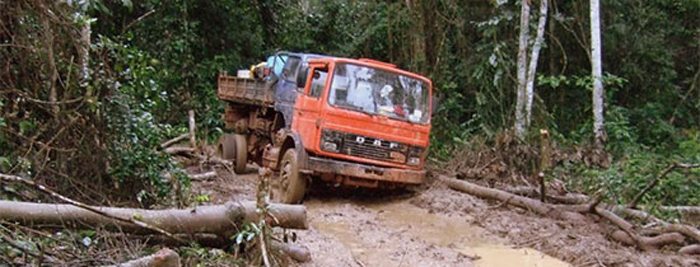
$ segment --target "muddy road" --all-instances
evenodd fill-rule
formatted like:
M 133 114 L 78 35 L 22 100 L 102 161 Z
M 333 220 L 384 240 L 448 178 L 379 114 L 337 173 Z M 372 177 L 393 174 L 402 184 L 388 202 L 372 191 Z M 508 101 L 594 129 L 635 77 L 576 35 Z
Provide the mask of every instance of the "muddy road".
M 445 202 L 445 196 L 463 197 L 443 186 L 433 185 L 429 189 L 412 192 L 359 191 L 330 189 L 316 186 L 304 203 L 308 210 L 310 230 L 297 232 L 299 242 L 311 250 L 313 260 L 300 266 L 543 266 L 569 266 L 569 264 L 533 249 L 516 247 L 508 239 L 492 233 L 477 224 L 479 216 L 468 211 L 474 207 L 474 202 L 466 206 L 459 203 Z M 210 181 L 194 183 L 194 193 L 208 195 L 213 203 L 220 203 L 231 200 L 253 200 L 257 181 L 257 174 L 231 175 L 219 170 L 220 177 Z
M 411 203 L 411 198 L 384 198 L 372 199 L 351 197 L 347 198 L 326 196 L 312 198 L 305 203 L 309 211 L 311 229 L 300 234 L 300 240 L 313 251 L 314 261 L 304 266 L 568 266 L 567 264 L 531 249 L 513 249 L 506 241 L 471 223 L 474 218 L 469 216 L 432 213 L 427 209 L 419 207 Z
M 609 240 L 608 235 L 615 227 L 590 216 L 580 222 L 569 222 L 540 217 L 530 212 L 499 203 L 487 201 L 449 189 L 437 180 L 429 179 L 425 185 L 410 192 L 400 192 L 344 190 L 315 186 L 303 204 L 307 207 L 310 230 L 297 231 L 297 242 L 308 247 L 312 255 L 312 261 L 300 266 L 532 266 L 544 267 L 553 266 L 690 266 L 700 267 L 700 256 L 682 256 L 673 251 L 658 251 L 644 252 Z M 207 195 L 211 203 L 217 204 L 233 200 L 254 200 L 258 181 L 257 171 L 251 169 L 248 175 L 234 175 L 223 169 L 217 171 L 218 177 L 205 181 L 193 181 L 192 193 L 196 195 Z M 208 170 L 191 170 L 198 173 Z

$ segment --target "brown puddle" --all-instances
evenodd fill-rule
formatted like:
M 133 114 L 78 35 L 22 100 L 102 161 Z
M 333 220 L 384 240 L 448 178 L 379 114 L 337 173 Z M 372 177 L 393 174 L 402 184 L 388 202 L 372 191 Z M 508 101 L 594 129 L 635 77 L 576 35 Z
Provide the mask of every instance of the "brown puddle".
M 389 226 L 400 228 L 410 227 L 409 233 L 428 242 L 436 245 L 450 247 L 470 257 L 479 257 L 473 262 L 477 266 L 491 267 L 510 266 L 552 267 L 571 266 L 566 263 L 535 250 L 527 248 L 514 249 L 504 245 L 505 241 L 496 237 L 490 236 L 485 229 L 473 225 L 467 221 L 471 217 L 453 217 L 429 213 L 425 210 L 405 202 L 393 202 L 369 207 L 379 212 L 378 217 L 380 221 Z
M 475 266 L 492 267 L 524 266 L 539 267 L 558 267 L 571 266 L 566 263 L 535 250 L 528 248 L 521 248 L 517 249 L 502 245 L 477 245 L 479 246 L 469 247 L 457 250 L 466 255 L 481 257 L 473 262 L 477 265 Z
M 468 222 L 469 217 L 453 217 L 429 213 L 425 210 L 405 202 L 392 202 L 388 203 L 370 204 L 364 206 L 377 212 L 377 218 L 382 224 L 397 230 L 403 230 L 415 237 L 439 246 L 451 248 L 465 255 L 479 258 L 473 261 L 476 266 L 518 266 L 549 267 L 570 266 L 570 265 L 533 249 L 525 248 L 515 249 L 504 245 L 505 241 L 491 235 L 485 230 Z M 373 266 L 397 266 L 399 262 L 394 261 L 387 257 L 389 250 L 380 248 L 371 242 L 363 242 L 349 226 L 341 222 L 317 222 L 313 225 L 320 231 L 332 235 L 351 250 L 352 254 Z

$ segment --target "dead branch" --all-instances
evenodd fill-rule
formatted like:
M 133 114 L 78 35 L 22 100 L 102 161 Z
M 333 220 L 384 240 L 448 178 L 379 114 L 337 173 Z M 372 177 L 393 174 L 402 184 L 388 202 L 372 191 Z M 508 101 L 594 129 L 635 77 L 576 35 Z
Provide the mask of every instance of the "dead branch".
M 645 240 L 633 230 L 633 225 L 630 223 L 611 212 L 603 208 L 597 207 L 594 212 L 622 230 L 630 238 L 636 246 L 643 250 L 648 251 L 653 249 L 653 246 Z
M 217 175 L 216 171 L 211 171 L 209 172 L 197 174 L 193 174 L 189 175 L 189 176 L 191 180 L 207 180 L 212 178 L 217 177 Z
M 190 135 L 189 133 L 185 133 L 185 134 L 180 135 L 167 141 L 162 143 L 160 147 L 163 149 L 165 149 L 183 140 L 187 139 Z
M 628 208 L 627 206 L 619 205 L 615 205 L 610 208 L 614 213 L 620 215 L 634 218 L 643 222 L 650 222 L 656 224 L 667 224 L 664 221 L 644 211 L 635 209 Z
M 102 207 L 89 207 L 98 213 L 71 205 L 61 204 L 49 204 L 0 200 L 0 220 L 30 224 L 60 225 L 77 228 L 105 226 L 111 229 L 115 227 L 130 233 L 153 233 L 153 229 L 134 225 L 131 221 L 136 221 L 160 229 L 164 232 L 185 234 L 208 233 L 229 237 L 237 230 L 239 225 L 244 223 L 258 221 L 261 217 L 257 214 L 255 202 L 231 202 L 221 205 L 202 206 L 191 209 L 175 209 L 153 210 L 126 208 Z M 269 216 L 264 219 L 269 225 L 295 229 L 307 229 L 306 210 L 303 205 L 271 204 L 269 208 Z
M 697 242 L 700 243 L 700 232 L 697 228 L 686 225 L 680 224 L 666 224 L 659 227 L 659 229 L 663 232 L 670 233 L 675 232 L 680 233 L 693 239 Z
M 658 210 L 665 211 L 677 212 L 682 215 L 687 216 L 700 216 L 700 206 L 661 206 L 656 208 L 660 209 Z
M 653 248 L 662 247 L 666 245 L 682 245 L 684 241 L 683 235 L 676 233 L 667 233 L 659 235 L 652 237 L 639 237 L 643 242 Z M 636 245 L 635 241 L 625 232 L 622 230 L 617 230 L 611 234 L 611 238 L 626 245 L 632 246 Z
M 677 168 L 688 169 L 696 168 L 700 168 L 700 164 L 675 163 L 672 163 L 667 167 L 658 175 L 647 184 L 633 199 L 628 205 L 629 208 L 634 208 L 639 202 L 644 195 L 645 194 L 656 186 L 659 182 L 662 179 L 666 176 L 672 171 Z
M 700 255 L 700 244 L 694 244 L 686 246 L 685 246 L 680 249 L 679 252 L 680 254 L 689 255 Z
M 106 266 L 104 267 L 177 267 L 181 266 L 180 259 L 179 255 L 174 251 L 168 248 L 163 248 L 154 254 L 119 264 Z
M 191 154 L 195 152 L 195 148 L 191 147 L 188 147 L 175 146 L 171 147 L 168 147 L 164 149 L 165 153 L 174 155 L 178 155 L 191 156 L 187 154 Z

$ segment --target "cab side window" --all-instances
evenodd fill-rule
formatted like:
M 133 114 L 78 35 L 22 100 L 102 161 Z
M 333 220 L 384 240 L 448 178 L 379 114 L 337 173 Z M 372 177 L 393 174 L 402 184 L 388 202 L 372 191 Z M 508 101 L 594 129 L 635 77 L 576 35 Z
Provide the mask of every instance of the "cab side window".
M 289 81 L 296 81 L 297 72 L 301 61 L 301 59 L 297 57 L 289 57 L 286 62 L 282 71 L 282 75 L 283 79 L 285 79 Z
M 323 69 L 315 69 L 313 75 L 309 96 L 317 98 L 320 97 L 321 94 L 326 84 L 327 77 L 328 75 L 328 71 Z

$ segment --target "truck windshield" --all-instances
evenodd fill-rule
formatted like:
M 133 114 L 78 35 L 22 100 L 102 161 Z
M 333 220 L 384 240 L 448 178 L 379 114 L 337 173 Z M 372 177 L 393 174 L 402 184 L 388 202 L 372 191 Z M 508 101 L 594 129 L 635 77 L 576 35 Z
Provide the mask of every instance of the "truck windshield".
M 373 115 L 381 115 L 400 120 L 424 124 L 429 121 L 429 89 L 426 83 L 421 80 L 383 70 L 370 67 L 346 63 L 336 64 L 329 96 L 329 103 L 334 106 L 362 112 Z

